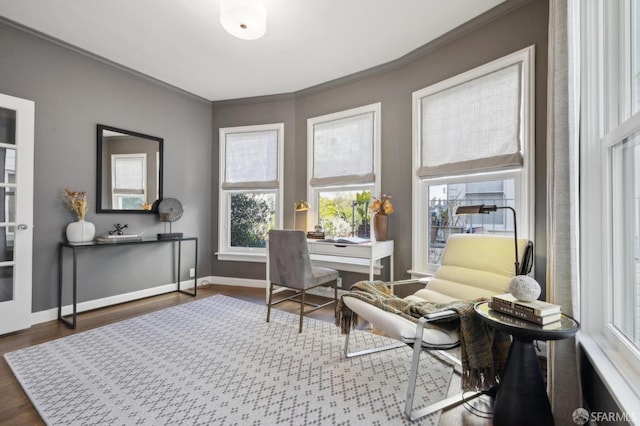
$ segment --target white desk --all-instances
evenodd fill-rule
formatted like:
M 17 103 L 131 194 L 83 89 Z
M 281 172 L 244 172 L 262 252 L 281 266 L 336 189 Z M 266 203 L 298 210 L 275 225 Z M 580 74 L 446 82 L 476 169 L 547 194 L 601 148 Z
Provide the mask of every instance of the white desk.
M 349 266 L 358 266 L 368 268 L 369 276 L 369 280 L 374 280 L 374 270 L 377 261 L 387 257 L 390 257 L 390 281 L 394 280 L 394 240 L 381 241 L 377 241 L 361 244 L 339 244 L 307 239 L 310 258 L 313 264 L 331 267 L 334 269 L 361 272 L 360 270 L 351 268 Z M 267 247 L 266 272 L 266 297 L 268 302 L 269 284 L 269 271 L 268 244 Z
M 374 280 L 374 267 L 378 260 L 388 257 L 390 258 L 390 281 L 394 280 L 394 240 L 381 241 L 377 241 L 361 244 L 339 244 L 328 242 L 312 240 L 307 240 L 310 257 L 313 263 L 327 261 L 335 263 L 341 263 L 349 264 L 349 260 L 356 264 L 368 263 L 369 275 L 369 280 Z M 344 268 L 344 270 L 349 270 L 349 268 Z M 339 266 L 335 269 L 341 269 Z

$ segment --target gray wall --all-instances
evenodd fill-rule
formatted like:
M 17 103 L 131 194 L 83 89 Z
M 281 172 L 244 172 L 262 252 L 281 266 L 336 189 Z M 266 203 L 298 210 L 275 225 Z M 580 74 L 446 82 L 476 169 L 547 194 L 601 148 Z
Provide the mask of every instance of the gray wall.
M 407 270 L 411 269 L 412 228 L 411 223 L 412 152 L 411 111 L 412 92 L 448 78 L 533 44 L 536 48 L 536 124 L 536 190 L 535 211 L 536 277 L 541 283 L 545 283 L 546 221 L 546 165 L 545 134 L 548 1 L 538 0 L 529 3 L 471 32 L 432 50 L 412 61 L 383 72 L 370 72 L 371 76 L 347 81 L 342 84 L 332 83 L 296 93 L 292 99 L 273 101 L 262 99 L 213 103 L 214 128 L 277 121 L 285 121 L 285 165 L 285 225 L 291 227 L 293 223 L 293 211 L 286 208 L 297 199 L 306 198 L 306 122 L 308 118 L 377 102 L 382 102 L 382 192 L 392 194 L 396 209 L 389 222 L 389 238 L 395 240 L 395 279 L 407 277 Z M 248 278 L 264 278 L 264 265 L 213 260 L 212 274 Z M 218 156 L 214 153 L 213 198 L 217 199 Z M 347 285 L 364 276 L 356 274 L 342 274 Z M 212 223 L 217 224 L 219 212 L 213 209 Z M 214 245 L 217 240 L 217 229 L 212 232 Z M 217 133 L 213 142 L 218 145 Z
M 35 101 L 35 186 L 34 201 L 33 312 L 57 307 L 57 261 L 58 243 L 64 240 L 64 231 L 67 224 L 75 219 L 63 201 L 61 195 L 65 187 L 88 192 L 90 209 L 86 219 L 94 223 L 98 234 L 107 232 L 116 223 L 127 223 L 132 232 L 145 231 L 148 236 L 164 230 L 156 215 L 134 214 L 96 214 L 96 124 L 103 124 L 164 138 L 164 196 L 181 199 L 185 209 L 183 217 L 173 225 L 173 230 L 200 237 L 199 276 L 209 276 L 211 256 L 211 225 L 210 168 L 212 132 L 211 103 L 163 86 L 0 23 L 0 93 Z M 79 257 L 79 299 L 83 301 L 144 289 L 173 282 L 170 244 L 154 245 L 138 247 L 112 247 L 83 251 Z M 189 277 L 185 270 L 182 279 Z

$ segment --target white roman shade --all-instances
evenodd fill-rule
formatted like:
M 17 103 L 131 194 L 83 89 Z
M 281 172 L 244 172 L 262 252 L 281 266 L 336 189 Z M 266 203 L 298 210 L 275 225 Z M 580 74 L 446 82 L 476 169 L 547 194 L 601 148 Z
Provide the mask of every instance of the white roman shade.
M 323 186 L 366 183 L 373 183 L 375 178 L 374 169 L 374 111 L 314 124 L 312 133 L 313 141 L 312 174 L 310 181 L 311 186 Z
M 424 96 L 421 100 L 420 130 L 421 144 L 421 162 L 417 175 L 424 178 L 482 171 L 493 171 L 522 165 L 522 158 L 520 138 L 521 132 L 521 101 L 522 97 L 521 64 L 518 63 L 498 70 L 435 93 Z
M 222 185 L 222 189 L 278 189 L 278 131 L 272 130 L 250 132 L 226 133 L 225 138 L 224 166 L 225 168 Z
M 122 156 L 116 155 L 112 155 L 113 173 L 113 192 L 121 194 L 144 194 L 145 184 L 146 154 L 136 154 L 134 155 L 126 155 Z

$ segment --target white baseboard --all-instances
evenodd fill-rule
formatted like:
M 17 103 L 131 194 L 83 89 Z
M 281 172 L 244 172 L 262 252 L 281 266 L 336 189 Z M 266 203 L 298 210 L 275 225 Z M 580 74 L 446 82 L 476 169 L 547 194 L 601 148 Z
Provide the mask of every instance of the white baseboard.
M 167 284 L 151 288 L 92 300 L 78 303 L 77 308 L 78 313 L 139 299 L 172 292 L 177 290 L 177 284 Z M 31 313 L 31 324 L 33 325 L 58 319 L 57 318 L 57 308 L 53 308 L 47 310 Z M 193 279 L 181 282 L 181 289 L 186 289 L 193 288 L 194 282 Z M 62 307 L 62 314 L 65 316 L 72 313 L 72 305 L 67 305 Z M 198 279 L 198 286 L 209 283 L 209 277 Z

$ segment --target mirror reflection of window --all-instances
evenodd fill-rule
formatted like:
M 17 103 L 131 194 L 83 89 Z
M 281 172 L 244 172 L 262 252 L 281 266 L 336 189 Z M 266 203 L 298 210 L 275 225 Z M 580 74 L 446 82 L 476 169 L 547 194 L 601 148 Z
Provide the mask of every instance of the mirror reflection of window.
M 135 132 L 102 125 L 97 125 L 97 142 L 98 166 L 97 175 L 97 194 L 96 213 L 114 212 L 145 213 L 154 213 L 150 207 L 158 200 L 162 198 L 162 156 L 163 139 Z
M 111 157 L 112 173 L 111 172 L 112 179 L 111 188 L 112 204 L 117 209 L 139 209 L 147 198 L 146 178 L 147 162 L 147 158 L 145 153 L 138 153 L 136 154 L 113 154 Z

